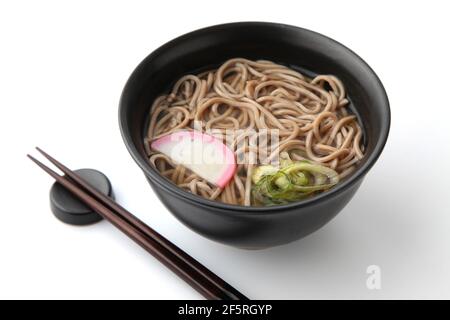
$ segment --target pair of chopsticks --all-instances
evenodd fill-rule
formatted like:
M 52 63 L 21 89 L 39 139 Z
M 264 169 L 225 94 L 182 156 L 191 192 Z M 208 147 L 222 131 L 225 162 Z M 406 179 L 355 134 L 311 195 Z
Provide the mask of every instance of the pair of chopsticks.
M 28 157 L 64 187 L 71 192 L 88 206 L 119 229 L 195 289 L 207 299 L 222 300 L 247 300 L 249 299 L 223 280 L 192 257 L 151 228 L 110 198 L 98 191 L 76 173 L 72 171 L 39 148 L 36 148 L 40 153 L 65 174 L 65 176 L 60 175 L 30 155 Z

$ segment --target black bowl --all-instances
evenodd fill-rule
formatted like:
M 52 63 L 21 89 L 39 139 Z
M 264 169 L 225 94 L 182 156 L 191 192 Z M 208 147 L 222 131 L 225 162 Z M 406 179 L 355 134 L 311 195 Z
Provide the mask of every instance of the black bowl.
M 154 191 L 170 211 L 181 221 L 193 230 L 211 239 L 237 247 L 257 249 L 284 244 L 303 237 L 317 230 L 333 218 L 348 202 L 356 192 L 365 175 L 378 159 L 386 142 L 390 125 L 390 112 L 388 98 L 380 81 L 371 68 L 358 56 L 340 43 L 317 33 L 301 28 L 275 23 L 244 22 L 213 26 L 188 33 L 169 42 L 157 49 L 141 62 L 129 78 L 122 93 L 119 110 L 120 127 L 124 141 L 133 158 L 142 169 Z M 156 97 L 170 88 L 174 81 L 183 75 L 217 66 L 226 60 L 235 57 L 270 60 L 288 65 L 309 74 L 333 74 L 339 77 L 346 87 L 352 105 L 360 119 L 365 131 L 366 156 L 356 171 L 347 179 L 328 191 L 304 201 L 272 207 L 249 207 L 230 205 L 205 199 L 180 189 L 160 175 L 149 163 L 144 150 L 143 141 L 151 104 Z

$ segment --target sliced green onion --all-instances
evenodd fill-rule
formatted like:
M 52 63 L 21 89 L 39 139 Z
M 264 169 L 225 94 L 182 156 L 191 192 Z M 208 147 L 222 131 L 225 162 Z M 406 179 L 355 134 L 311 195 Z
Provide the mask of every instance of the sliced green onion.
M 260 205 L 270 205 L 283 204 L 303 199 L 317 192 L 326 190 L 338 183 L 339 177 L 336 171 L 327 167 L 304 160 L 300 161 L 285 161 L 281 168 L 279 168 L 269 165 L 260 166 L 255 169 L 252 176 L 252 180 L 254 183 L 252 190 L 253 202 Z

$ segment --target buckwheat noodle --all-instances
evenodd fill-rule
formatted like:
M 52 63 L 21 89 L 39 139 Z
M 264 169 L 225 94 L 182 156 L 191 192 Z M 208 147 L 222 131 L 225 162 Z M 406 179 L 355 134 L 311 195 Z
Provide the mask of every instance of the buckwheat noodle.
M 246 163 L 238 164 L 236 174 L 230 183 L 223 189 L 214 186 L 182 166 L 174 163 L 169 157 L 150 148 L 150 143 L 157 138 L 179 130 L 193 130 L 195 121 L 202 121 L 201 131 L 213 130 L 223 134 L 228 129 L 243 129 L 245 133 L 226 142 L 236 155 L 248 159 L 249 151 L 262 152 L 270 160 L 278 155 L 293 160 L 309 160 L 334 169 L 342 179 L 352 173 L 364 155 L 363 132 L 355 116 L 349 112 L 344 85 L 338 78 L 332 75 L 319 75 L 311 79 L 288 67 L 263 60 L 253 61 L 236 57 L 225 62 L 217 70 L 213 70 L 196 75 L 185 75 L 177 81 L 169 94 L 159 96 L 152 105 L 147 137 L 144 142 L 150 163 L 164 176 L 180 187 L 202 197 L 227 203 L 247 206 L 251 205 L 251 175 L 255 164 Z M 240 141 L 249 139 L 244 130 L 263 130 L 278 129 L 280 141 L 273 144 L 269 153 L 260 146 L 254 147 L 247 144 L 242 147 Z

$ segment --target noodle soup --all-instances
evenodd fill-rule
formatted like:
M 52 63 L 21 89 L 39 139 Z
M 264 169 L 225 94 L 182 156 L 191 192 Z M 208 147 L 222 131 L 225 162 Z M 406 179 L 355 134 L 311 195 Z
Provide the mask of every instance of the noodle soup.
M 217 69 L 194 75 L 183 76 L 175 83 L 170 92 L 157 97 L 152 105 L 145 145 L 149 161 L 161 174 L 181 188 L 208 199 L 236 205 L 251 206 L 267 206 L 299 201 L 331 188 L 353 172 L 366 153 L 362 141 L 363 131 L 356 118 L 349 110 L 344 84 L 334 75 L 319 75 L 311 79 L 288 67 L 265 60 L 253 61 L 241 58 L 234 58 L 225 62 Z M 197 154 L 203 154 L 202 162 L 192 160 Z

